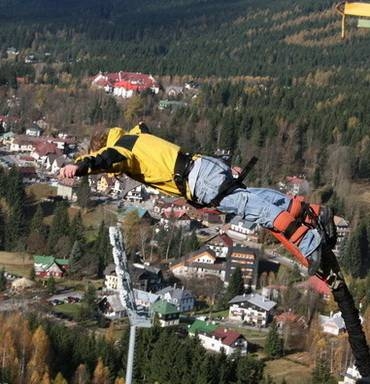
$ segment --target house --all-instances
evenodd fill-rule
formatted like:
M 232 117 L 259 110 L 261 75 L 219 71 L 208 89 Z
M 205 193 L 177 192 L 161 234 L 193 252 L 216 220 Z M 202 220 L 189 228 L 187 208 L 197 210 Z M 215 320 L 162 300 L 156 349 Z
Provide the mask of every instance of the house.
M 169 326 L 178 325 L 180 321 L 179 322 L 180 313 L 177 309 L 175 305 L 168 302 L 164 300 L 158 300 L 153 304 L 151 309 L 155 316 L 158 320 L 161 327 L 165 327 Z
M 10 144 L 9 151 L 14 152 L 31 152 L 35 150 L 36 145 L 39 141 L 39 139 L 31 136 L 21 135 L 17 135 L 19 136 L 15 136 Z
M 178 311 L 183 312 L 193 311 L 195 304 L 195 300 L 193 295 L 190 291 L 183 288 L 176 288 L 176 286 L 172 287 L 170 286 L 156 292 L 156 293 L 161 299 L 166 301 L 175 305 Z
M 38 143 L 37 142 L 34 149 L 31 153 L 30 155 L 37 161 L 41 164 L 46 166 L 46 169 L 51 169 L 52 162 L 53 162 L 55 158 L 59 156 L 61 154 L 57 149 L 56 145 L 52 143 L 42 141 Z
M 221 257 L 226 258 L 230 250 L 233 246 L 233 241 L 227 234 L 223 233 L 221 233 L 211 238 L 205 242 L 205 245 L 216 253 L 216 257 Z
M 134 263 L 130 272 L 131 274 L 132 283 L 134 288 L 145 291 L 155 292 L 162 289 L 164 282 L 162 270 L 159 268 L 151 265 Z
M 142 291 L 157 291 L 163 287 L 163 276 L 162 271 L 158 268 L 149 265 L 133 264 L 134 265 L 130 268 L 130 272 L 133 288 Z M 107 266 L 104 271 L 105 280 L 104 284 L 107 291 L 118 291 L 118 278 L 115 269 L 115 265 L 112 263 Z
M 222 351 L 228 356 L 238 351 L 242 355 L 246 355 L 248 344 L 244 336 L 237 332 L 220 326 L 214 323 L 209 323 L 199 320 L 195 320 L 188 330 L 189 336 L 197 336 L 204 348 L 210 351 L 219 353 Z
M 134 289 L 134 293 L 135 301 L 138 307 L 141 308 L 145 308 L 143 309 L 149 310 L 154 303 L 160 299 L 160 296 L 156 294 L 142 290 Z
M 348 368 L 344 376 L 344 380 L 343 381 L 339 381 L 338 384 L 357 384 L 359 383 L 362 376 L 360 374 L 356 366 L 354 365 L 353 365 L 349 367 Z
M 38 178 L 38 176 L 36 170 L 34 166 L 20 166 L 18 169 L 19 172 L 22 177 L 23 182 L 26 183 L 33 183 L 37 182 Z
M 192 324 L 188 326 L 188 332 L 189 336 L 193 337 L 198 335 L 201 334 L 210 334 L 216 330 L 219 326 L 219 324 L 215 322 L 211 322 L 198 319 L 196 319 Z
M 261 327 L 266 327 L 272 319 L 273 310 L 277 304 L 276 302 L 272 301 L 257 293 L 247 294 L 235 296 L 232 300 L 229 301 L 229 320 L 236 320 L 245 322 L 250 325 Z
M 116 264 L 111 263 L 107 265 L 107 266 L 104 270 L 104 275 L 105 279 L 104 283 L 105 289 L 109 292 L 113 292 L 118 290 L 118 278 L 116 274 L 115 265 Z
M 217 225 L 218 223 L 221 227 L 221 225 L 225 224 L 226 214 L 222 213 L 219 211 L 215 209 L 211 208 L 203 208 L 201 211 L 202 219 L 201 217 L 202 223 L 203 225 L 208 226 L 213 225 L 211 224 Z
M 119 294 L 114 294 L 112 295 L 104 296 L 99 302 L 98 304 L 99 310 L 103 313 L 105 317 L 113 320 L 114 319 L 120 319 L 126 316 L 127 314 L 126 309 L 122 304 L 119 297 Z
M 71 201 L 72 200 L 73 201 L 77 199 L 76 192 L 77 189 L 79 184 L 78 181 L 77 181 L 73 179 L 69 179 L 65 178 L 60 180 L 59 181 L 57 185 L 57 193 L 56 191 L 57 196 L 61 196 L 61 197 Z
M 69 265 L 69 259 L 62 259 L 56 258 L 52 256 L 40 256 L 36 255 L 34 258 L 34 268 L 36 277 L 45 278 L 50 277 L 61 278 L 68 269 Z
M 212 275 L 218 277 L 223 281 L 225 281 L 226 267 L 226 261 L 222 258 L 217 258 L 215 254 L 210 248 L 203 247 L 198 250 L 180 259 L 173 261 L 170 267 L 170 271 L 177 277 L 191 277 L 202 278 L 208 275 Z
M 35 123 L 33 123 L 32 126 L 26 129 L 26 135 L 36 137 L 40 137 L 42 134 L 43 130 Z
M 176 210 L 170 209 L 172 210 L 166 210 L 162 211 L 162 216 L 160 220 L 159 224 L 162 225 L 165 230 L 172 230 L 172 225 L 177 228 L 181 228 L 185 230 L 186 231 L 190 231 L 192 221 L 188 214 L 186 210 Z
M 338 312 L 334 314 L 331 313 L 330 316 L 320 315 L 319 316 L 319 321 L 323 332 L 337 336 L 341 333 L 345 332 L 346 329 L 343 317 L 342 318 L 341 312 Z
M 231 219 L 227 228 L 225 232 L 233 239 L 238 241 L 242 241 L 249 240 L 247 241 L 257 242 L 258 240 L 258 234 L 257 229 L 249 229 L 246 225 L 244 220 L 239 216 L 236 216 Z
M 159 103 L 158 109 L 160 110 L 171 109 L 171 110 L 180 108 L 188 106 L 187 105 L 187 103 L 183 101 L 179 101 L 173 100 L 163 99 L 165 100 L 160 100 Z

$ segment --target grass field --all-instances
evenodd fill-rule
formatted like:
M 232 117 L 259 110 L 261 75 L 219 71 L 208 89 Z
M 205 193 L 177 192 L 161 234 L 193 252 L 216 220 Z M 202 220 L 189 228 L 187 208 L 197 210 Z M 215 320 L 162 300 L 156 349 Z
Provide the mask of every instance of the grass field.
M 311 378 L 312 367 L 308 366 L 309 360 L 309 355 L 302 353 L 299 354 L 289 355 L 289 358 L 286 358 L 268 361 L 266 363 L 265 371 L 264 371 L 266 375 L 270 375 L 276 383 L 280 383 L 284 378 L 287 384 L 310 384 L 312 379 Z
M 0 252 L 0 268 L 4 268 L 6 272 L 20 276 L 29 277 L 33 265 L 33 261 L 30 255 L 26 253 L 16 252 Z

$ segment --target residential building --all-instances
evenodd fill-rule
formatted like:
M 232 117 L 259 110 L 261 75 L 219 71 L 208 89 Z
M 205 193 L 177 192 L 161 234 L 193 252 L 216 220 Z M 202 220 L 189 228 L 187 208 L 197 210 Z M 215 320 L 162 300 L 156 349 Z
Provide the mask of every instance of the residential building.
M 40 137 L 42 134 L 42 130 L 38 125 L 34 123 L 32 126 L 26 129 L 26 135 L 36 137 Z
M 334 313 L 336 314 L 331 313 L 330 316 L 320 315 L 319 316 L 319 321 L 323 332 L 337 336 L 341 333 L 345 332 L 346 329 L 343 317 L 342 318 L 341 312 Z
M 226 259 L 227 255 L 229 254 L 230 250 L 233 246 L 233 241 L 227 234 L 223 233 L 221 233 L 211 238 L 205 242 L 205 245 L 209 248 L 215 252 L 216 257 L 221 257 Z
M 113 320 L 114 319 L 119 319 L 124 317 L 127 315 L 126 308 L 122 305 L 118 292 L 117 294 L 109 295 L 102 298 L 98 304 L 99 309 L 103 313 L 105 317 Z
M 248 294 L 235 296 L 229 303 L 229 319 L 232 320 L 242 321 L 250 325 L 261 327 L 266 327 L 272 319 L 273 311 L 277 304 L 277 303 L 273 301 L 268 299 L 261 295 L 256 293 Z
M 77 199 L 76 192 L 79 183 L 74 179 L 63 179 L 59 181 L 57 185 L 57 196 L 61 196 L 61 197 L 71 201 L 73 201 Z
M 177 309 L 175 305 L 168 302 L 164 300 L 158 300 L 153 304 L 151 309 L 155 316 L 158 320 L 161 327 L 165 327 L 169 326 L 178 325 L 180 321 L 179 322 L 180 313 Z
M 361 378 L 361 376 L 358 370 L 355 365 L 349 367 L 348 368 L 345 374 L 344 379 L 343 381 L 339 381 L 338 384 L 357 384 Z
M 170 266 L 170 271 L 177 277 L 192 277 L 203 278 L 204 276 L 211 275 L 218 277 L 223 281 L 225 281 L 226 267 L 226 261 L 222 258 L 217 258 L 214 251 L 206 247 L 203 247 L 198 250 L 185 257 L 172 262 Z
M 210 351 L 219 353 L 222 351 L 228 356 L 238 351 L 241 355 L 245 355 L 247 352 L 248 343 L 244 336 L 237 332 L 220 326 L 215 323 L 209 323 L 199 320 L 195 320 L 188 330 L 189 336 L 197 336 L 204 348 Z
M 161 299 L 166 301 L 175 305 L 177 309 L 180 313 L 191 311 L 194 309 L 195 303 L 195 299 L 193 295 L 190 291 L 183 288 L 178 288 L 169 286 L 161 290 L 156 292 L 156 293 Z
M 69 259 L 64 259 L 56 258 L 52 256 L 40 256 L 36 255 L 34 258 L 34 268 L 36 277 L 45 278 L 52 277 L 59 278 L 63 277 L 64 273 L 68 270 L 69 266 Z

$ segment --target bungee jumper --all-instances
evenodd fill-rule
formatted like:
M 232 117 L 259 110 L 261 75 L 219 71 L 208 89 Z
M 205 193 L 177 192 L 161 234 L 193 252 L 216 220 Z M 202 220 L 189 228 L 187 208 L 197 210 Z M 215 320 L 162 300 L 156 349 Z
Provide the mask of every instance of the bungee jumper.
M 244 185 L 243 180 L 251 165 L 247 165 L 240 177 L 234 178 L 232 168 L 222 159 L 205 155 L 184 153 L 177 145 L 151 134 L 145 124 L 141 122 L 128 132 L 118 127 L 112 128 L 107 132 L 99 132 L 93 135 L 90 142 L 89 153 L 76 159 L 75 163 L 67 165 L 60 170 L 59 177 L 66 178 L 101 173 L 125 174 L 135 180 L 152 187 L 166 194 L 185 197 L 189 203 L 199 207 L 214 207 L 223 212 L 241 216 L 249 228 L 260 226 L 270 231 L 298 261 L 308 268 L 308 275 L 316 275 L 329 285 L 340 308 L 349 334 L 349 339 L 358 368 L 363 377 L 370 376 L 370 353 L 356 308 L 344 280 L 332 249 L 336 242 L 336 229 L 331 208 L 308 203 L 299 197 L 292 197 L 269 188 L 251 188 Z

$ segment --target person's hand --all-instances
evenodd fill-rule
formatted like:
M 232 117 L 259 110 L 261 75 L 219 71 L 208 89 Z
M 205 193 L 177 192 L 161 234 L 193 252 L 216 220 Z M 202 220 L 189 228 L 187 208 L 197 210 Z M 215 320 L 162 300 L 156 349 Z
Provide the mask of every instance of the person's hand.
M 78 166 L 74 164 L 69 164 L 60 169 L 59 174 L 59 178 L 74 178 L 76 175 L 78 168 Z

